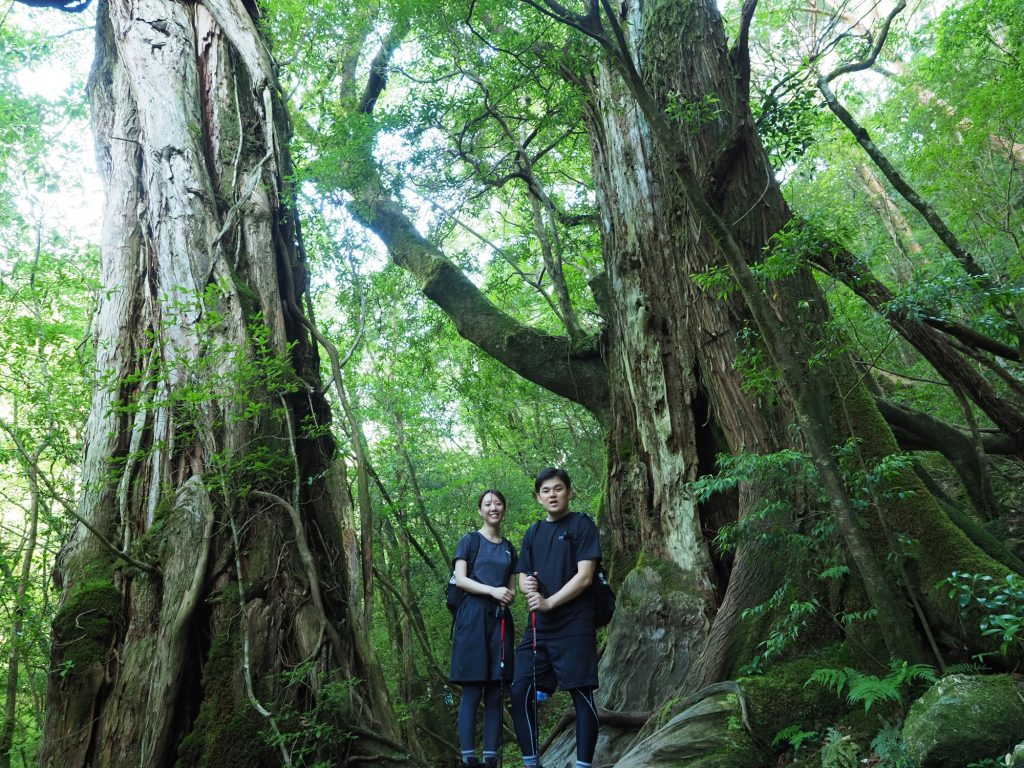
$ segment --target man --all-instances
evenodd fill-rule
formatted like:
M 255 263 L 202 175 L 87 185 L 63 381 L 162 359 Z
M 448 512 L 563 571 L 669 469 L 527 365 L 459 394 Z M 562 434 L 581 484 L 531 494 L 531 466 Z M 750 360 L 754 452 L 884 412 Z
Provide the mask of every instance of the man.
M 536 476 L 535 496 L 547 514 L 546 518 L 532 525 L 525 534 L 517 567 L 520 588 L 526 598 L 531 614 L 525 635 L 516 652 L 515 675 L 511 690 L 512 714 L 525 768 L 538 768 L 538 744 L 535 699 L 537 689 L 550 694 L 556 687 L 571 692 L 576 712 L 576 768 L 591 768 L 598 735 L 598 719 L 593 693 L 598 684 L 593 602 L 588 589 L 594 578 L 601 553 L 597 528 L 588 516 L 568 511 L 573 492 L 569 475 L 562 468 L 545 468 Z

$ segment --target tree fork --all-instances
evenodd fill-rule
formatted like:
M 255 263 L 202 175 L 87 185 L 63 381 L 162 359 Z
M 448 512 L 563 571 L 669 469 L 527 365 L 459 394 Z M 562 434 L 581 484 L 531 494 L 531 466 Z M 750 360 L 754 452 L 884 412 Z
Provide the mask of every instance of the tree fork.
M 843 539 L 879 615 L 879 627 L 892 658 L 919 660 L 923 656 L 906 609 L 885 577 L 881 563 L 862 530 L 859 517 L 849 498 L 829 440 L 817 418 L 818 407 L 803 384 L 803 371 L 785 339 L 781 324 L 774 315 L 729 227 L 702 192 L 702 185 L 653 96 L 648 90 L 635 66 L 624 34 L 609 0 L 599 0 L 612 31 L 612 38 L 604 32 L 596 2 L 587 17 L 575 16 L 551 0 L 544 0 L 547 14 L 579 29 L 598 42 L 619 71 L 646 120 L 656 140 L 670 160 L 670 167 L 679 178 L 682 194 L 715 240 L 789 393 L 820 481 L 824 487 Z M 749 3 L 747 11 L 751 14 L 756 3 Z

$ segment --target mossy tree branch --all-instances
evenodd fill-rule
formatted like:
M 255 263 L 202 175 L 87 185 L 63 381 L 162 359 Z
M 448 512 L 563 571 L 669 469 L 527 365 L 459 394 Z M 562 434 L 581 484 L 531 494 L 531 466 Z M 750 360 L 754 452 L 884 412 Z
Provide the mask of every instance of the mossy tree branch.
M 576 342 L 566 337 L 553 335 L 524 324 L 497 308 L 445 255 L 441 249 L 422 236 L 382 180 L 372 154 L 372 142 L 365 142 L 352 150 L 362 155 L 358 159 L 360 174 L 350 174 L 352 181 L 346 186 L 353 199 L 347 206 L 354 218 L 377 235 L 386 246 L 395 264 L 409 272 L 420 282 L 423 293 L 446 313 L 460 335 L 522 377 L 583 406 L 600 418 L 607 414 L 609 406 L 608 370 L 599 352 L 597 337 L 585 337 Z M 392 35 L 374 59 L 373 71 L 360 101 L 360 111 L 369 116 L 387 81 L 386 73 L 397 39 Z
M 496 307 L 435 245 L 419 234 L 413 223 L 386 189 L 376 168 L 367 169 L 359 186 L 348 189 L 355 198 L 348 208 L 358 221 L 376 234 L 386 245 L 396 265 L 405 269 L 420 281 L 423 293 L 446 313 L 460 335 L 524 378 L 581 405 L 600 417 L 607 412 L 609 400 L 607 367 L 601 358 L 594 337 L 581 345 L 573 345 L 568 338 L 550 334 L 519 322 Z
M 890 290 L 872 274 L 868 266 L 840 246 L 830 243 L 822 243 L 813 256 L 815 266 L 845 284 L 873 308 L 934 367 L 939 374 L 952 384 L 961 388 L 970 398 L 1017 447 L 1019 452 L 1024 452 L 1024 415 L 1010 402 L 1000 396 L 984 377 L 979 374 L 950 344 L 946 336 L 898 307 Z

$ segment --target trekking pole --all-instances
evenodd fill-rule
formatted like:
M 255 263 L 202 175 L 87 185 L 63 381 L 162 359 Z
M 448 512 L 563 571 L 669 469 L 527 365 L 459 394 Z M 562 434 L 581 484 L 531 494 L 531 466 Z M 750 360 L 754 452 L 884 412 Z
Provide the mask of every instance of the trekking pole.
M 537 633 L 536 618 L 537 610 L 532 610 L 531 615 L 532 637 L 533 665 L 532 673 L 533 683 L 533 710 L 534 718 L 531 730 L 531 734 L 533 741 L 534 753 L 537 757 L 539 764 L 539 754 L 538 733 L 539 725 L 537 692 L 538 694 L 537 681 L 537 673 L 536 669 L 537 661 Z
M 501 608 L 500 633 L 501 646 L 500 653 L 500 692 L 501 700 L 499 712 L 500 723 L 499 732 L 499 740 L 497 764 L 498 768 L 503 768 L 504 721 L 504 685 L 506 624 L 507 608 Z

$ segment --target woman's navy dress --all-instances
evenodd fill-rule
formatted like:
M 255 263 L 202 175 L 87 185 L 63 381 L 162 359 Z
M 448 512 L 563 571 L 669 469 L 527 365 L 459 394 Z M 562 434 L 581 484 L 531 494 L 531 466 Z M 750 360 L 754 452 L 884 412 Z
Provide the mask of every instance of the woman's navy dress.
M 453 683 L 480 683 L 502 679 L 501 650 L 501 618 L 505 618 L 504 639 L 505 643 L 504 666 L 504 680 L 512 680 L 514 650 L 513 643 L 514 631 L 511 614 L 496 600 L 490 597 L 466 593 L 455 617 L 453 634 L 450 678 Z M 475 530 L 461 538 L 453 559 L 467 560 L 467 577 L 475 581 L 494 587 L 507 585 L 516 565 L 517 557 L 514 547 L 505 538 L 498 545 L 491 542 Z M 470 542 L 473 536 L 480 537 L 479 548 L 474 562 L 470 562 Z

